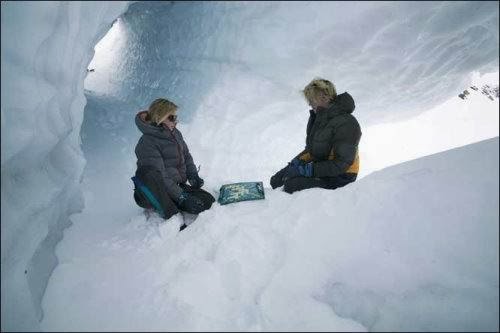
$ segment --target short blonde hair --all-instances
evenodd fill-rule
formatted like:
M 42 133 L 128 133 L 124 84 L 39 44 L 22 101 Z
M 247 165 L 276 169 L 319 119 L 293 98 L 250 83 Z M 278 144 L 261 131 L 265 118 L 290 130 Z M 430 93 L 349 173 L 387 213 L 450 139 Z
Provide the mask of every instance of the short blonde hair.
M 154 100 L 149 107 L 148 112 L 149 119 L 154 123 L 158 124 L 167 116 L 171 114 L 175 114 L 177 110 L 177 105 L 167 99 L 161 98 L 157 98 L 159 99 Z
M 326 95 L 332 99 L 337 96 L 336 89 L 333 83 L 328 80 L 320 78 L 315 78 L 305 87 L 303 91 L 304 96 L 309 103 L 314 100 L 318 97 L 322 95 Z

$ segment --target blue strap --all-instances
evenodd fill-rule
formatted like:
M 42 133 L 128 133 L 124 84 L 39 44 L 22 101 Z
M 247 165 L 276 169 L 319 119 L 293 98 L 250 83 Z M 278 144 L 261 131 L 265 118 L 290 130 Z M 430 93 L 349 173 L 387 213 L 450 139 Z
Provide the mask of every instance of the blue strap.
M 134 177 L 131 178 L 137 188 L 139 188 L 144 194 L 148 200 L 153 206 L 160 214 L 161 216 L 165 217 L 164 211 L 163 210 L 159 202 L 152 193 L 138 178 L 134 176 Z

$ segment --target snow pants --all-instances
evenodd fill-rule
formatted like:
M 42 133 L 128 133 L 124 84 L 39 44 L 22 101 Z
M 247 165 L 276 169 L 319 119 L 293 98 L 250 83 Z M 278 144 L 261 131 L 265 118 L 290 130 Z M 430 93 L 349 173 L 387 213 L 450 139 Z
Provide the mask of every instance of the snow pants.
M 334 189 L 344 186 L 356 180 L 358 174 L 350 173 L 346 173 L 341 175 L 334 177 L 310 178 L 312 177 L 296 177 L 288 179 L 284 182 L 284 191 L 291 194 L 293 192 L 311 188 L 315 188 Z
M 156 199 L 163 210 L 164 218 L 167 219 L 176 214 L 181 210 L 175 199 L 170 197 L 166 190 L 166 186 L 161 175 L 160 171 L 153 168 L 142 167 L 137 169 L 135 176 L 146 186 Z M 195 196 L 201 200 L 204 204 L 204 210 L 209 209 L 215 200 L 215 198 L 209 193 L 201 189 L 196 189 L 187 184 L 179 184 L 180 187 L 191 195 Z M 147 209 L 153 209 L 154 207 L 143 192 L 136 187 L 134 190 L 134 199 L 138 206 Z

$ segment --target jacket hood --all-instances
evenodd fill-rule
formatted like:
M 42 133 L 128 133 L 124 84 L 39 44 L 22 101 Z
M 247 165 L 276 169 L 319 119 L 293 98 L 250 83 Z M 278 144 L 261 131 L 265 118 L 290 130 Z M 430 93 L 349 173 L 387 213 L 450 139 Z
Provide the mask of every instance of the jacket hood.
M 151 123 L 150 121 L 146 121 L 147 111 L 139 111 L 135 117 L 135 123 L 138 128 L 143 134 L 155 136 L 161 138 L 169 138 L 166 131 L 163 127 L 156 126 Z
M 340 114 L 353 113 L 355 106 L 354 100 L 350 94 L 346 92 L 336 96 L 331 105 L 327 108 L 327 110 L 335 114 Z

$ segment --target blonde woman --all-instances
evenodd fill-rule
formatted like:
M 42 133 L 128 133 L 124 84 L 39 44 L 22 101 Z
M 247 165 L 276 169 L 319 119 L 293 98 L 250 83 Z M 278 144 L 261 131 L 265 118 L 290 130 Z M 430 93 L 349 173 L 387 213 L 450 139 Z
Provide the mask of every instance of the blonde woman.
M 284 191 L 291 193 L 305 189 L 318 187 L 328 189 L 334 189 L 355 181 L 359 170 L 358 146 L 361 136 L 361 130 L 358 122 L 352 114 L 355 107 L 354 100 L 347 92 L 337 95 L 335 87 L 330 81 L 320 78 L 316 78 L 307 85 L 303 91 L 304 96 L 311 108 L 306 131 L 306 148 L 299 154 L 284 168 L 271 177 L 270 183 L 273 189 L 284 185 Z
M 166 220 L 181 211 L 197 214 L 210 208 L 215 199 L 211 194 L 201 189 L 205 181 L 200 178 L 192 157 L 180 131 L 176 128 L 177 120 L 177 106 L 172 102 L 166 99 L 161 98 L 153 101 L 148 110 L 139 112 L 135 118 L 135 122 L 142 135 L 137 144 L 135 150 L 137 158 L 137 171 L 133 178 L 135 185 L 134 198 L 139 207 L 156 209 Z

